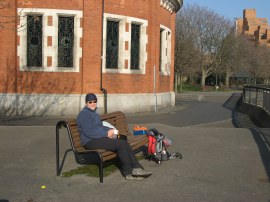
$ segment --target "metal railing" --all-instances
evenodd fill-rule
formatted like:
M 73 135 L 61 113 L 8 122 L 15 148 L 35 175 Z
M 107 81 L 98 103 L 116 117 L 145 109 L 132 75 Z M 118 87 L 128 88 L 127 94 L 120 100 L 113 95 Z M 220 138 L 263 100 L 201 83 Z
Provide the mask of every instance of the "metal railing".
M 262 108 L 269 113 L 270 113 L 270 86 L 260 85 L 251 85 L 247 86 L 244 86 L 243 91 L 243 102 L 249 104 Z

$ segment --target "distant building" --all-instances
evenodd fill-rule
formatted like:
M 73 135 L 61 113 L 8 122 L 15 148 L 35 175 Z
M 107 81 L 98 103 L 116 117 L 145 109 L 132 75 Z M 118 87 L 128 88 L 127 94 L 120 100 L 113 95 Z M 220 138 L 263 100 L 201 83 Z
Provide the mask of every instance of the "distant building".
M 238 18 L 236 21 L 236 25 L 237 33 L 242 34 L 249 37 L 253 40 L 257 42 L 258 44 L 265 45 L 269 47 L 270 47 L 270 26 L 269 26 L 267 18 L 257 18 L 256 15 L 256 10 L 254 9 L 244 9 L 243 12 L 243 18 Z
M 183 5 L 183 0 L 60 0 L 47 1 L 25 0 L 9 0 L 10 6 L 1 9 L 0 24 L 8 15 L 14 18 L 9 24 L 12 29 L 0 27 L 0 51 L 0 116 L 23 116 L 27 115 L 46 116 L 75 116 L 84 105 L 85 94 L 90 92 L 97 93 L 99 112 L 109 112 L 119 110 L 126 112 L 133 112 L 152 111 L 156 109 L 170 107 L 175 105 L 174 82 L 174 56 L 175 24 L 176 14 Z

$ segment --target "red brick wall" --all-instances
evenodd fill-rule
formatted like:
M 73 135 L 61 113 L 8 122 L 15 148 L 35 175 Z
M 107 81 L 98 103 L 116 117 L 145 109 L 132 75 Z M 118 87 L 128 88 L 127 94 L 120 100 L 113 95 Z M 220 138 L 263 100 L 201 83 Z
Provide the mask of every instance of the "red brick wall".
M 44 1 L 30 0 L 18 0 L 18 7 L 31 8 L 42 8 L 57 9 L 76 10 L 82 10 L 83 8 L 83 0 L 70 0 L 66 1 L 62 0 L 48 0 Z
M 83 48 L 83 52 L 80 69 L 79 73 L 55 72 L 25 72 L 19 71 L 19 66 L 14 64 L 18 61 L 16 54 L 16 39 L 18 41 L 15 31 L 5 30 L 0 31 L 1 42 L 4 38 L 6 43 L 0 43 L 1 55 L 0 53 L 1 77 L 1 92 L 17 93 L 73 93 L 77 94 L 90 92 L 101 93 L 100 89 L 101 47 L 101 33 L 102 17 L 101 0 L 90 0 L 86 1 L 80 0 L 70 0 L 68 1 L 58 0 L 36 1 L 26 0 L 18 0 L 18 7 L 25 7 L 58 9 L 83 10 L 83 18 L 82 22 L 83 32 L 83 39 L 81 42 Z M 172 32 L 172 47 L 174 47 L 174 30 L 175 14 L 170 14 L 167 10 L 160 6 L 160 0 L 129 0 L 123 1 L 109 0 L 105 0 L 105 12 L 110 13 L 135 17 L 148 20 L 148 26 L 147 30 L 148 38 L 147 50 L 148 56 L 145 75 L 137 74 L 103 74 L 103 87 L 107 89 L 108 93 L 149 93 L 153 92 L 153 69 L 155 65 L 158 71 L 159 63 L 159 44 L 160 24 L 170 28 Z M 156 72 L 157 86 L 157 92 L 164 92 L 173 91 L 173 69 L 174 49 L 171 52 L 172 57 L 171 76 L 163 76 Z M 16 12 L 14 8 L 8 11 L 4 11 L 8 14 Z M 51 58 L 47 58 L 47 62 L 51 63 Z
M 56 72 L 27 72 L 19 71 L 17 77 L 17 81 L 18 85 L 17 92 L 20 93 L 65 93 L 82 93 L 81 86 L 81 73 L 77 73 L 63 72 L 60 73 Z M 41 8 L 56 9 L 79 10 L 83 9 L 83 0 L 70 0 L 68 1 L 56 0 L 38 1 L 24 0 L 18 0 L 18 7 L 33 8 Z M 47 58 L 47 61 L 50 62 L 50 58 Z M 49 24 L 51 19 L 49 17 Z M 50 43 L 50 38 L 48 42 Z
M 16 73 L 15 75 L 16 70 L 15 66 L 16 60 L 15 44 L 16 38 L 16 34 L 14 30 L 15 22 L 15 6 L 14 8 L 15 1 L 12 2 L 13 7 L 9 8 L 1 9 L 1 13 L 0 16 L 8 16 L 8 20 L 14 21 L 11 24 L 1 23 L 1 25 L 4 25 L 4 29 L 0 29 L 0 42 L 1 40 L 0 47 L 1 52 L 0 57 L 0 93 L 8 93 L 6 92 L 14 93 L 16 90 L 15 82 L 16 80 Z M 2 18 L 1 21 L 2 23 Z

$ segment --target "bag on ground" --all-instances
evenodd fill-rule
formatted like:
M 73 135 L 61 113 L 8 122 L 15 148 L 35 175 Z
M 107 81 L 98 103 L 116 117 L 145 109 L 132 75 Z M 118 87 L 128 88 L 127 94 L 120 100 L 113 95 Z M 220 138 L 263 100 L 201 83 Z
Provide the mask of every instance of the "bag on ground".
M 154 128 L 147 130 L 148 140 L 148 146 L 147 157 L 149 160 L 153 160 L 160 164 L 162 160 L 163 161 L 171 159 L 178 157 L 178 158 L 182 158 L 182 156 L 179 152 L 173 153 L 171 154 L 167 149 L 168 147 L 172 145 L 172 140 L 171 140 Z
M 148 129 L 144 126 L 135 125 L 133 128 L 133 134 L 136 135 L 147 135 L 147 133 Z

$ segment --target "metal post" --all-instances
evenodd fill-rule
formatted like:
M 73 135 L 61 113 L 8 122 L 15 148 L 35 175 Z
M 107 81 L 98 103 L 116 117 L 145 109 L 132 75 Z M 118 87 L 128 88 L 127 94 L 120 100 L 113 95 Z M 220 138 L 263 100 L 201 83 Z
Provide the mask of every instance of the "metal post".
M 101 21 L 102 19 L 101 26 L 101 54 L 100 71 L 100 89 L 103 93 L 104 97 L 104 111 L 105 115 L 107 112 L 107 91 L 104 87 L 103 89 L 103 82 L 102 78 L 103 72 L 102 74 L 103 62 L 103 29 L 104 21 L 103 23 L 104 19 L 104 0 L 102 0 L 102 14 Z
M 255 101 L 255 106 L 258 106 L 258 89 L 256 87 L 256 92 L 255 96 L 256 94 Z
M 56 128 L 56 173 L 58 177 L 60 174 L 59 158 L 59 127 L 60 127 L 57 123 Z
M 155 113 L 157 110 L 157 101 L 156 88 L 156 67 L 154 64 L 154 88 L 155 102 Z

